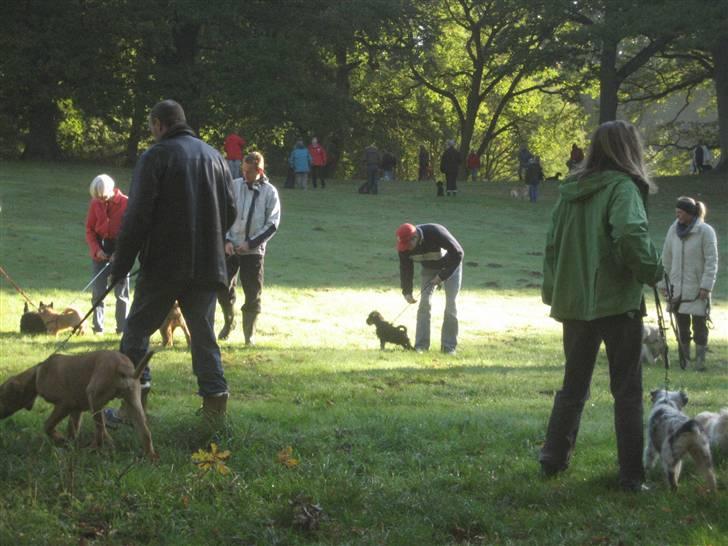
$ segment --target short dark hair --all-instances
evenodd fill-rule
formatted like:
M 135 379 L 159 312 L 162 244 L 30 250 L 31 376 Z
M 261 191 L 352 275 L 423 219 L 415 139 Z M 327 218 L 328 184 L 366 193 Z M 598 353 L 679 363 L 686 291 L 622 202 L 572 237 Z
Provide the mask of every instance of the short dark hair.
M 156 119 L 160 121 L 161 124 L 168 128 L 180 123 L 186 123 L 186 119 L 184 111 L 180 104 L 173 100 L 167 99 L 156 104 L 152 109 L 150 113 L 150 120 Z

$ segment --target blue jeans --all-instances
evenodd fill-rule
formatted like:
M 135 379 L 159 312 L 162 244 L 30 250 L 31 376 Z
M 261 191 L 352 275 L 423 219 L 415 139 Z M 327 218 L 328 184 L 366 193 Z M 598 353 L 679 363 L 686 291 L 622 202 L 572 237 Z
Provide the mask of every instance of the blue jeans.
M 116 332 L 119 333 L 123 332 L 125 326 L 130 304 L 129 287 L 129 276 L 116 284 L 114 288 L 114 292 L 116 300 L 115 315 L 116 323 Z M 92 286 L 92 304 L 98 300 L 105 293 L 107 286 L 107 280 L 110 273 L 111 267 L 106 267 L 110 262 L 100 262 L 94 260 L 92 263 L 92 278 L 99 274 L 103 269 L 103 271 L 94 282 Z M 94 309 L 93 318 L 93 331 L 100 333 L 104 331 L 104 325 L 105 305 L 102 299 Z
M 535 202 L 537 201 L 538 193 L 538 185 L 534 184 L 529 184 L 528 186 L 530 203 L 531 202 Z
M 367 167 L 367 180 L 369 192 L 371 194 L 378 194 L 378 167 Z
M 148 352 L 150 335 L 160 327 L 176 299 L 179 303 L 181 310 L 190 331 L 193 374 L 197 377 L 199 396 L 209 397 L 228 392 L 221 361 L 221 357 L 214 330 L 214 319 L 217 285 L 201 285 L 191 281 L 163 284 L 152 283 L 140 276 L 135 288 L 134 300 L 121 341 L 120 351 L 126 355 L 136 364 Z M 142 377 L 142 383 L 152 380 L 148 366 Z
M 242 176 L 241 171 L 241 160 L 236 160 L 228 159 L 227 162 L 233 179 L 239 178 Z
M 472 181 L 475 182 L 477 181 L 478 174 L 478 170 L 480 170 L 476 167 L 477 168 L 471 168 L 471 173 Z
M 460 265 L 447 280 L 442 283 L 446 298 L 446 303 L 441 334 L 441 351 L 455 350 L 457 346 L 457 340 L 459 325 L 457 316 L 456 299 L 462 283 L 462 265 Z M 422 267 L 421 276 L 421 288 L 420 301 L 417 313 L 417 322 L 415 340 L 415 349 L 428 350 L 430 345 L 430 331 L 431 303 L 434 287 L 428 283 L 439 273 L 439 270 Z

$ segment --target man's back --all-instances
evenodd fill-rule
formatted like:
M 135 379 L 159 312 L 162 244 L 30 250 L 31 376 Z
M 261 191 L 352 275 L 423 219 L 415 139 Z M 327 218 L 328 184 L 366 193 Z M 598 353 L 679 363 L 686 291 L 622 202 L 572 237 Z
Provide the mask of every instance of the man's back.
M 143 154 L 135 170 L 129 197 L 129 202 L 122 226 L 118 255 L 119 267 L 131 266 L 138 252 L 144 278 L 157 281 L 190 280 L 225 284 L 227 280 L 223 245 L 225 233 L 235 219 L 235 211 L 230 174 L 218 152 L 192 134 L 188 127 L 172 131 Z

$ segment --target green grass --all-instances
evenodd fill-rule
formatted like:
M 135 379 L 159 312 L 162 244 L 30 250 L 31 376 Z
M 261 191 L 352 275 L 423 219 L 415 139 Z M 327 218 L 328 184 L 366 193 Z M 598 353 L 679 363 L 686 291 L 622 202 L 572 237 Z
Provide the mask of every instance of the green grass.
M 555 480 L 540 479 L 536 459 L 554 394 L 562 379 L 560 329 L 540 302 L 539 285 L 544 234 L 557 189 L 548 184 L 538 205 L 509 199 L 507 184 L 463 185 L 457 199 L 435 198 L 432 184 L 383 183 L 380 196 L 357 195 L 355 182 L 332 182 L 326 191 L 282 191 L 283 224 L 269 246 L 258 347 L 244 348 L 240 329 L 221 347 L 230 390 L 229 431 L 221 446 L 231 451 L 230 476 L 200 475 L 190 458 L 199 447 L 196 387 L 180 332 L 174 349 L 162 350 L 158 334 L 152 338 L 154 387 L 150 401 L 150 427 L 162 461 L 154 466 L 140 458 L 140 447 L 131 428 L 112 430 L 117 449 L 97 452 L 84 447 L 93 434 L 87 417 L 78 447 L 56 448 L 42 435 L 42 423 L 51 408 L 44 401 L 0 423 L 0 544 L 312 544 L 714 544 L 728 544 L 727 464 L 718 464 L 719 493 L 711 497 L 688 461 L 678 493 L 668 492 L 658 471 L 650 474 L 651 491 L 638 497 L 616 491 L 616 453 L 605 359 L 601 354 L 571 470 Z M 4 163 L 0 167 L 0 263 L 33 299 L 88 309 L 90 297 L 78 293 L 91 277 L 83 230 L 90 179 L 104 169 L 86 165 Z M 457 357 L 378 350 L 378 341 L 364 319 L 373 308 L 392 318 L 414 330 L 415 306 L 407 308 L 400 292 L 393 230 L 404 221 L 445 223 L 467 251 L 460 302 L 461 334 Z M 671 384 L 689 389 L 691 414 L 727 405 L 728 297 L 728 184 L 713 178 L 661 179 L 661 191 L 650 203 L 653 236 L 660 247 L 679 194 L 699 195 L 710 207 L 708 220 L 718 232 L 722 262 L 714 302 L 708 373 L 670 370 Z M 0 381 L 46 358 L 59 342 L 51 337 L 30 338 L 17 334 L 23 299 L 3 280 L 0 284 Z M 70 353 L 118 347 L 117 335 L 75 337 L 65 348 Z M 665 371 L 658 366 L 645 369 L 645 389 L 662 386 Z M 278 453 L 289 446 L 300 463 L 291 469 L 279 463 Z M 444 299 L 438 295 L 433 311 L 433 340 L 437 340 Z M 313 513 L 319 505 L 318 528 L 307 530 L 303 506 Z M 129 171 L 108 169 L 123 189 L 128 189 Z

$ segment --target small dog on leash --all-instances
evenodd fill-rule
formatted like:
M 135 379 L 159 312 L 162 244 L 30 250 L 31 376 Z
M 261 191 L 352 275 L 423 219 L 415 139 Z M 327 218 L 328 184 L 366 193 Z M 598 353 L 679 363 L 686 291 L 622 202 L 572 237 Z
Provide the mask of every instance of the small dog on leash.
M 178 328 L 182 329 L 186 339 L 188 348 L 190 345 L 190 334 L 178 302 L 175 301 L 159 330 L 162 337 L 163 346 L 168 347 L 173 347 L 173 337 L 174 331 Z
M 81 421 L 81 413 L 88 410 L 96 423 L 94 447 L 101 447 L 104 442 L 114 445 L 106 429 L 102 408 L 112 399 L 121 397 L 126 403 L 130 417 L 143 445 L 146 455 L 153 460 L 158 458 L 152 444 L 151 434 L 148 428 L 141 400 L 141 385 L 139 379 L 153 353 L 147 353 L 135 368 L 129 358 L 117 351 L 96 351 L 78 355 L 65 355 L 57 354 L 19 374 L 11 377 L 0 386 L 0 419 L 8 417 L 22 409 L 32 410 L 36 397 L 40 396 L 55 407 L 45 423 L 44 430 L 54 443 L 63 444 L 65 440 L 55 429 L 59 422 L 69 415 L 68 434 L 70 440 L 77 439 Z
M 528 198 L 528 187 L 527 185 L 516 187 L 511 189 L 509 193 L 511 198 L 522 200 Z
M 436 195 L 437 197 L 441 197 L 445 195 L 444 190 L 444 186 L 442 181 L 437 181 L 436 184 L 437 189 L 436 190 Z
M 659 327 L 650 325 L 643 325 L 642 346 L 640 359 L 642 363 L 648 363 L 653 364 L 662 359 L 664 354 L 665 344 L 665 340 L 660 332 Z
M 20 326 L 20 333 L 33 335 L 35 334 L 48 333 L 42 317 L 38 312 L 31 312 L 26 301 L 24 308 L 24 312 L 21 317 Z
M 722 408 L 719 413 L 711 412 L 703 412 L 695 416 L 695 420 L 704 428 L 708 437 L 713 454 L 724 457 L 728 456 L 728 408 Z
M 85 333 L 85 328 L 81 322 L 82 318 L 78 310 L 69 307 L 60 312 L 56 312 L 53 308 L 53 303 L 45 304 L 41 301 L 39 305 L 39 309 L 38 313 L 44 322 L 47 332 L 56 336 L 62 330 L 75 328 L 81 323 L 81 326 L 78 332 L 79 335 Z
M 650 392 L 653 405 L 648 421 L 648 436 L 644 454 L 644 468 L 651 468 L 659 456 L 661 460 L 666 480 L 672 490 L 677 490 L 683 458 L 688 452 L 695 462 L 696 466 L 704 475 L 709 489 L 715 493 L 717 487 L 708 437 L 698 421 L 690 418 L 682 412 L 682 408 L 688 403 L 688 396 L 682 391 L 669 391 L 662 389 Z
M 379 338 L 381 351 L 385 349 L 385 344 L 388 343 L 399 345 L 408 350 L 414 350 L 407 335 L 407 329 L 404 325 L 395 326 L 384 320 L 381 314 L 377 311 L 372 311 L 365 322 L 369 325 L 375 325 L 377 338 Z

